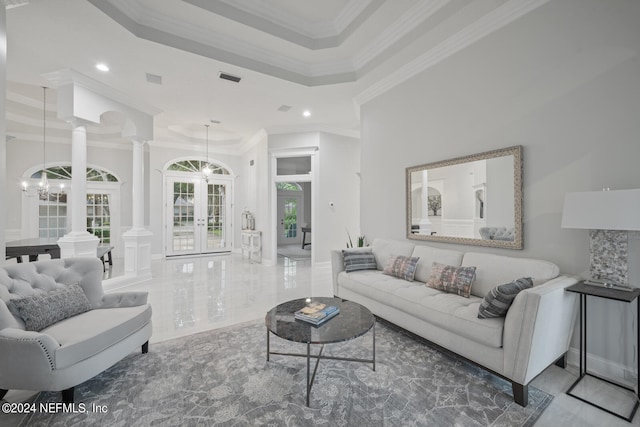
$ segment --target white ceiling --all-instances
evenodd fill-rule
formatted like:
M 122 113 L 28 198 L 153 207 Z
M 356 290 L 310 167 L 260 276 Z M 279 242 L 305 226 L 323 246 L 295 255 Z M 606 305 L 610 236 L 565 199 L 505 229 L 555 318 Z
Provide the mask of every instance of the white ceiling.
M 161 112 L 155 118 L 155 144 L 203 144 L 205 123 L 215 120 L 222 122 L 210 128 L 209 141 L 220 149 L 237 150 L 262 128 L 272 133 L 306 130 L 324 130 L 355 136 L 359 134 L 359 104 L 477 41 L 549 0 L 289 0 L 33 0 L 25 1 L 5 0 L 7 11 L 7 132 L 18 140 L 42 140 L 42 85 L 50 85 L 43 75 L 69 67 Z M 119 144 L 122 118 L 110 114 L 100 124 L 89 128 L 89 139 Z M 55 120 L 55 88 L 48 91 L 47 140 L 70 141 L 70 125 Z M 243 78 L 239 85 L 217 78 L 220 70 Z M 161 85 L 146 82 L 146 72 L 163 77 Z M 106 74 L 95 69 L 96 62 L 106 62 L 112 69 Z M 282 104 L 293 107 L 287 112 L 277 111 Z M 313 113 L 308 119 L 301 115 L 306 108 Z

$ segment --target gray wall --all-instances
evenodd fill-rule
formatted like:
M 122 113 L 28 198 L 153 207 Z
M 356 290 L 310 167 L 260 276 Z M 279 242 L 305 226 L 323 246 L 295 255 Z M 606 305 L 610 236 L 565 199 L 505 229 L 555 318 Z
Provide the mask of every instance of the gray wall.
M 589 270 L 589 239 L 586 230 L 565 230 L 560 228 L 563 199 L 567 191 L 640 188 L 640 62 L 637 51 L 640 46 L 640 2 L 629 0 L 565 0 L 551 2 L 376 98 L 362 106 L 362 157 L 361 220 L 362 232 L 371 237 L 389 237 L 403 239 L 405 235 L 405 190 L 404 175 L 406 167 L 515 145 L 523 145 L 524 171 L 524 251 L 513 251 L 439 244 L 459 250 L 485 251 L 514 256 L 546 259 L 557 263 L 563 272 L 577 274 Z M 633 366 L 632 311 L 596 300 L 591 307 L 590 352 L 614 364 Z M 640 252 L 633 248 L 630 263 L 640 264 Z M 640 287 L 640 276 L 630 278 Z M 620 351 L 621 343 L 626 341 L 626 351 Z

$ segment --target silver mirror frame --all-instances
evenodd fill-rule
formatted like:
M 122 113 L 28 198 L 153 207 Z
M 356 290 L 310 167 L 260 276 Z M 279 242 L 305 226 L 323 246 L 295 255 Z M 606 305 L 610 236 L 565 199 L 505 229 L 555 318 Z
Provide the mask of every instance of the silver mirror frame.
M 429 163 L 406 168 L 406 231 L 408 239 L 481 246 L 519 250 L 523 249 L 523 220 L 522 173 L 522 146 L 514 146 L 506 148 L 470 155 L 437 162 Z M 513 155 L 514 161 L 513 167 L 514 173 L 514 241 L 504 241 L 457 237 L 430 235 L 411 234 L 412 218 L 411 208 L 412 204 L 411 185 L 411 174 L 426 169 L 430 169 L 506 156 Z

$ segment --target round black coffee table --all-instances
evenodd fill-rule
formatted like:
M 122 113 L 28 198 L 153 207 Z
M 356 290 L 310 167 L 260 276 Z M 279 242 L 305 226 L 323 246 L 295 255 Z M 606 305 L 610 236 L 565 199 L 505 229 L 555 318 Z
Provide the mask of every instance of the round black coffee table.
M 302 357 L 307 357 L 307 392 L 306 403 L 309 407 L 309 397 L 320 359 L 325 359 L 371 363 L 375 372 L 375 317 L 365 306 L 349 301 L 345 301 L 339 298 L 318 297 L 309 299 L 299 299 L 286 302 L 275 307 L 266 314 L 265 321 L 267 329 L 267 361 L 271 360 L 269 355 L 280 355 Z M 326 356 L 322 355 L 324 345 L 350 340 L 366 334 L 371 329 L 373 340 L 372 349 L 372 359 L 366 359 Z M 339 307 L 340 313 L 319 326 L 294 318 L 294 313 L 302 308 L 310 301 Z M 274 352 L 270 350 L 270 333 L 286 340 L 307 344 L 307 354 Z M 317 355 L 311 354 L 311 344 L 321 344 L 320 350 Z M 317 359 L 312 376 L 310 370 L 310 358 Z

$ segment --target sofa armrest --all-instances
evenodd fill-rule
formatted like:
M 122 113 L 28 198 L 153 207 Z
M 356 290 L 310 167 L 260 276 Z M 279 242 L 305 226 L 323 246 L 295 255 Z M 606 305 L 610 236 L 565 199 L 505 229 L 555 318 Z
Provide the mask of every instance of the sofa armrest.
M 141 292 L 130 291 L 128 292 L 117 292 L 105 294 L 102 298 L 102 303 L 99 308 L 109 308 L 132 307 L 147 304 L 148 292 Z
M 338 274 L 345 270 L 344 263 L 344 259 L 343 255 L 342 250 L 331 250 L 332 275 L 333 281 L 333 295 L 338 297 Z
M 514 301 L 507 314 L 504 327 L 504 353 L 505 375 L 515 382 L 525 385 L 560 357 L 568 351 L 576 319 L 577 309 L 577 297 L 575 293 L 565 292 L 565 288 L 576 283 L 581 279 L 576 276 L 560 276 L 541 285 L 520 292 Z
M 23 389 L 25 384 L 29 384 L 29 378 L 39 379 L 46 378 L 55 368 L 55 353 L 60 345 L 54 338 L 46 334 L 13 328 L 0 329 L 0 388 L 9 389 L 19 386 Z

